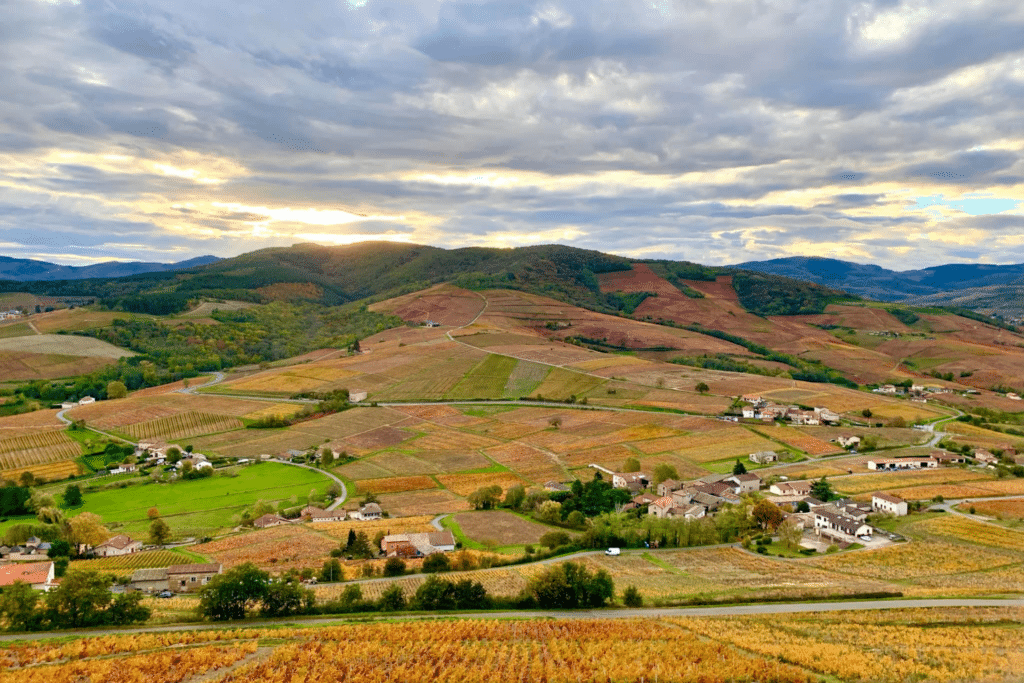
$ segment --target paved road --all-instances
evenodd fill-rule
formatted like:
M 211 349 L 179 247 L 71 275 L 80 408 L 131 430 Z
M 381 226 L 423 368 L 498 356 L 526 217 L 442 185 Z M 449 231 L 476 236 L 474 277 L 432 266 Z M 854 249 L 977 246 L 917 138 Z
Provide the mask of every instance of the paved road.
M 436 516 L 430 523 L 433 527 L 439 531 L 443 531 L 445 530 L 440 521 L 448 516 L 448 513 L 444 513 Z
M 197 389 L 211 386 L 223 382 L 226 378 L 225 373 L 219 371 L 214 373 L 214 377 L 213 380 L 198 385 L 186 387 L 176 390 L 175 393 L 194 394 Z
M 710 607 L 646 608 L 567 611 L 508 611 L 485 613 L 476 612 L 439 614 L 436 618 L 493 618 L 607 619 L 642 618 L 646 620 L 669 617 L 709 617 L 853 611 L 917 608 L 982 607 L 1003 607 L 1024 608 L 1024 599 L 897 599 L 892 600 L 804 603 L 779 603 Z M 285 624 L 312 626 L 336 623 L 347 620 L 345 615 L 309 619 L 289 618 L 243 622 L 208 623 L 145 627 L 127 627 L 123 629 L 103 629 L 0 635 L 0 642 L 45 639 L 78 635 L 96 636 L 132 633 L 143 633 L 271 626 Z M 353 616 L 361 622 L 378 619 L 414 619 L 421 620 L 431 616 L 422 614 L 399 616 L 358 614 Z

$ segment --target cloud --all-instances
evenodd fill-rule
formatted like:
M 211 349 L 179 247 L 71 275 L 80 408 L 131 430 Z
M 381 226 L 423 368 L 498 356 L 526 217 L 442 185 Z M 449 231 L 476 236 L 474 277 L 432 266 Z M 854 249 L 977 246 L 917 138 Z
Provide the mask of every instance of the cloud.
M 137 0 L 82 4 L 11 0 L 0 30 L 0 240 L 9 252 L 162 260 L 214 253 L 225 256 L 308 238 L 335 244 L 378 237 L 455 247 L 470 244 L 502 246 L 555 241 L 641 257 L 646 255 L 723 263 L 819 252 L 908 269 L 966 257 L 995 262 L 1021 259 L 1019 202 L 1024 202 L 1021 120 L 1024 85 L 1024 11 L 1012 1 L 868 0 L 685 3 L 632 0 L 373 0 L 305 5 Z M 941 197 L 941 204 L 918 205 L 926 197 Z

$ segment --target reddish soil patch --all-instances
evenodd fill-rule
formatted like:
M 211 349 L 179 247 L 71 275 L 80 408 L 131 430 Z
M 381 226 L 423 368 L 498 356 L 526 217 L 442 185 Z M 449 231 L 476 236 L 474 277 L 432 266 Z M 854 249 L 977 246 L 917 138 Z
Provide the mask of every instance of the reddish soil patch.
M 410 435 L 405 431 L 388 426 L 348 437 L 344 439 L 345 442 L 359 448 L 372 451 L 381 449 L 396 445 L 410 438 Z
M 446 326 L 461 326 L 469 323 L 484 309 L 484 301 L 482 297 L 470 291 L 448 285 L 440 285 L 429 289 L 395 298 L 372 306 L 372 310 L 392 313 L 408 321 L 422 323 L 428 319 Z

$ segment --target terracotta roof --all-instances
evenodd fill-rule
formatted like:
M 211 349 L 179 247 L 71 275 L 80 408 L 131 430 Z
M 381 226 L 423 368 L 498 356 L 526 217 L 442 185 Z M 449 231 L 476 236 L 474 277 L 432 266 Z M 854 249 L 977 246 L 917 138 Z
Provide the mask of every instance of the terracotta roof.
M 360 508 L 360 512 L 364 514 L 367 513 L 382 513 L 382 510 L 378 503 L 370 502 Z
M 110 547 L 122 550 L 135 542 L 128 535 L 120 534 L 109 539 L 95 547 Z
M 31 563 L 15 564 L 0 566 L 0 586 L 10 586 L 19 580 L 29 584 L 45 584 L 49 578 L 49 574 L 53 566 L 53 562 L 37 562 Z
M 650 504 L 658 507 L 669 509 L 675 506 L 675 500 L 671 497 L 662 497 L 655 500 Z
M 221 567 L 221 563 L 206 563 L 204 564 L 193 564 L 175 565 L 167 568 L 167 575 L 186 574 L 220 573 Z
M 449 530 L 441 532 L 428 533 L 427 538 L 429 544 L 436 547 L 446 545 L 455 545 L 455 539 L 452 532 Z

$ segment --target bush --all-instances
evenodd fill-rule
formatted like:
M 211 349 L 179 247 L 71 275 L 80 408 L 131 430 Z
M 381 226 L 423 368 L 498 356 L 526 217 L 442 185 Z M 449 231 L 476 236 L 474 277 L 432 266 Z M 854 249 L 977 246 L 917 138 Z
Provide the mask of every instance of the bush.
M 397 585 L 393 585 L 385 591 L 378 602 L 378 608 L 382 611 L 399 611 L 405 609 L 406 605 L 406 601 L 402 589 Z
M 630 585 L 623 591 L 623 603 L 626 607 L 635 608 L 643 607 L 643 599 L 636 586 Z
M 451 570 L 451 564 L 449 559 L 444 553 L 433 553 L 424 560 L 422 567 L 423 573 L 430 573 L 445 572 Z
M 383 569 L 383 575 L 386 577 L 393 577 L 405 575 L 407 569 L 406 564 L 403 560 L 397 557 L 392 557 L 387 560 Z

